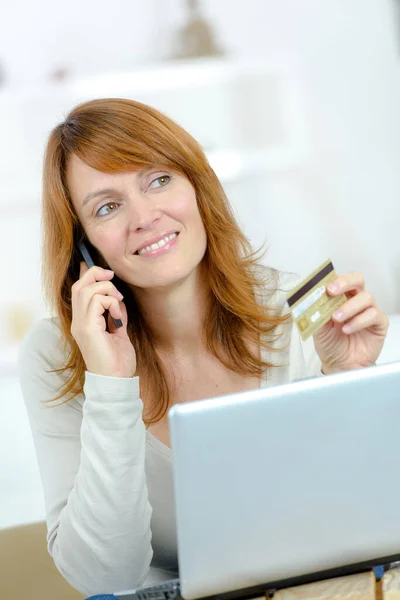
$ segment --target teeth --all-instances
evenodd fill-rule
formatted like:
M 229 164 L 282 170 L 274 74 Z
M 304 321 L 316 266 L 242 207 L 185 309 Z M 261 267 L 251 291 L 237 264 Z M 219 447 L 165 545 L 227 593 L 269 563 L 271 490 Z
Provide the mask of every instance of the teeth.
M 144 248 L 143 248 L 137 252 L 140 255 L 146 252 L 152 251 L 157 249 L 163 246 L 169 241 L 176 237 L 178 233 L 173 233 L 163 238 L 158 242 Z

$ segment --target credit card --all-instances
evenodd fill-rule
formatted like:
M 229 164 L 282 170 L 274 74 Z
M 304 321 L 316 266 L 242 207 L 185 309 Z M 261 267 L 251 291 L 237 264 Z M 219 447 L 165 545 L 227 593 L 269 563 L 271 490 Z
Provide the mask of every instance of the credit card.
M 330 319 L 332 314 L 341 306 L 345 303 L 347 299 L 345 295 L 335 296 L 329 296 L 326 291 L 327 286 L 331 283 L 336 280 L 337 276 L 333 266 L 332 261 L 328 259 L 289 293 L 286 299 L 303 341 L 307 340 L 310 336 L 317 332 L 319 328 L 326 324 Z

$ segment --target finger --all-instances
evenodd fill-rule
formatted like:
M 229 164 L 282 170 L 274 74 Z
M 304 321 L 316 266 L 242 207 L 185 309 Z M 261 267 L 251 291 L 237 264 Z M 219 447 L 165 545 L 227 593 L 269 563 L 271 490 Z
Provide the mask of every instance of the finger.
M 363 274 L 359 272 L 350 272 L 344 275 L 338 276 L 336 280 L 327 286 L 327 291 L 331 296 L 335 296 L 346 293 L 354 291 L 359 292 L 365 289 L 365 280 Z
M 89 269 L 87 265 L 84 261 L 81 261 L 80 264 L 80 268 L 79 277 L 81 278 L 84 274 Z
M 115 276 L 113 270 L 105 269 L 97 265 L 89 268 L 88 269 L 86 263 L 81 263 L 81 270 L 83 271 L 80 277 L 79 282 L 83 280 L 85 285 L 99 281 L 102 281 L 111 279 Z
M 126 307 L 124 303 L 125 302 L 120 302 L 119 305 L 121 311 L 122 317 L 118 317 L 121 319 L 122 323 L 122 327 L 116 327 L 111 315 L 109 312 L 108 318 L 108 322 L 109 332 L 112 333 L 117 333 L 124 332 L 124 334 L 127 327 L 128 319 L 128 317 Z
M 114 272 L 107 269 L 103 269 L 102 267 L 95 266 L 88 269 L 86 263 L 81 263 L 80 269 L 82 273 L 80 277 L 71 287 L 71 291 L 72 297 L 78 292 L 86 286 L 97 282 L 98 281 L 104 281 L 112 279 L 114 276 Z
M 383 320 L 384 315 L 378 308 L 374 307 L 369 307 L 364 311 L 356 316 L 342 327 L 342 332 L 346 334 L 351 334 L 362 330 L 368 328 L 379 326 L 383 326 L 384 318 Z
M 98 322 L 101 318 L 101 325 L 105 327 L 104 313 L 107 309 L 113 318 L 120 319 L 122 320 L 122 313 L 117 299 L 111 296 L 106 296 L 99 294 L 93 296 L 92 300 L 88 308 L 86 321 L 89 323 Z
M 100 267 L 100 271 L 94 273 L 90 273 L 93 269 L 97 269 L 97 267 L 93 267 L 84 271 L 84 272 L 81 278 L 72 285 L 71 292 L 71 302 L 73 314 L 75 314 L 82 311 L 85 306 L 85 313 L 90 299 L 90 291 L 83 292 L 86 290 L 90 290 L 90 288 L 98 283 L 95 278 L 95 277 L 103 279 L 103 281 L 100 280 L 100 286 L 104 284 L 109 284 L 113 287 L 103 290 L 104 295 L 108 293 L 113 294 L 112 289 L 118 290 L 109 280 L 114 275 L 113 272 L 105 270 Z M 101 288 L 97 290 L 100 294 Z
M 97 294 L 112 296 L 116 297 L 120 302 L 123 298 L 123 296 L 111 281 L 102 281 L 87 286 L 79 291 L 78 298 L 78 304 L 82 310 L 86 310 L 93 296 Z
M 367 309 L 369 307 L 376 307 L 376 302 L 374 297 L 371 293 L 366 291 L 362 291 L 354 296 L 343 304 L 332 316 L 333 320 L 337 322 L 343 322 L 348 320 Z
M 121 320 L 122 322 L 122 311 L 121 306 L 119 301 L 113 298 L 113 301 L 109 309 L 109 313 L 112 318 L 116 320 Z

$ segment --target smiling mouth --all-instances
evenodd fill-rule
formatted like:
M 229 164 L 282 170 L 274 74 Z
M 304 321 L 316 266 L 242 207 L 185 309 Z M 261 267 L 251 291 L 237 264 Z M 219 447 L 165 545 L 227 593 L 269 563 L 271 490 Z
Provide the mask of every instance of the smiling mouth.
M 135 252 L 135 255 L 141 255 L 148 252 L 154 251 L 164 246 L 173 239 L 177 237 L 178 236 L 178 232 L 174 232 L 174 233 L 168 235 L 162 238 L 156 243 L 154 243 L 139 250 Z

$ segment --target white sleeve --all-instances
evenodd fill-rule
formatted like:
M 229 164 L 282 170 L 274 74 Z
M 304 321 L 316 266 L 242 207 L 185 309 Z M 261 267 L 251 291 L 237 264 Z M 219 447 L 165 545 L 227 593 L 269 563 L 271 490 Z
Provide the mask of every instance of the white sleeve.
M 152 558 L 150 521 L 152 510 L 148 500 L 145 472 L 145 428 L 142 418 L 143 404 L 139 397 L 139 380 L 107 377 L 86 373 L 84 395 L 61 405 L 42 403 L 54 397 L 65 380 L 65 375 L 48 371 L 59 367 L 62 362 L 61 337 L 57 326 L 50 320 L 41 320 L 22 342 L 19 358 L 20 382 L 32 430 L 45 498 L 49 550 L 58 569 L 70 584 L 85 595 L 91 595 L 138 587 L 146 578 Z

